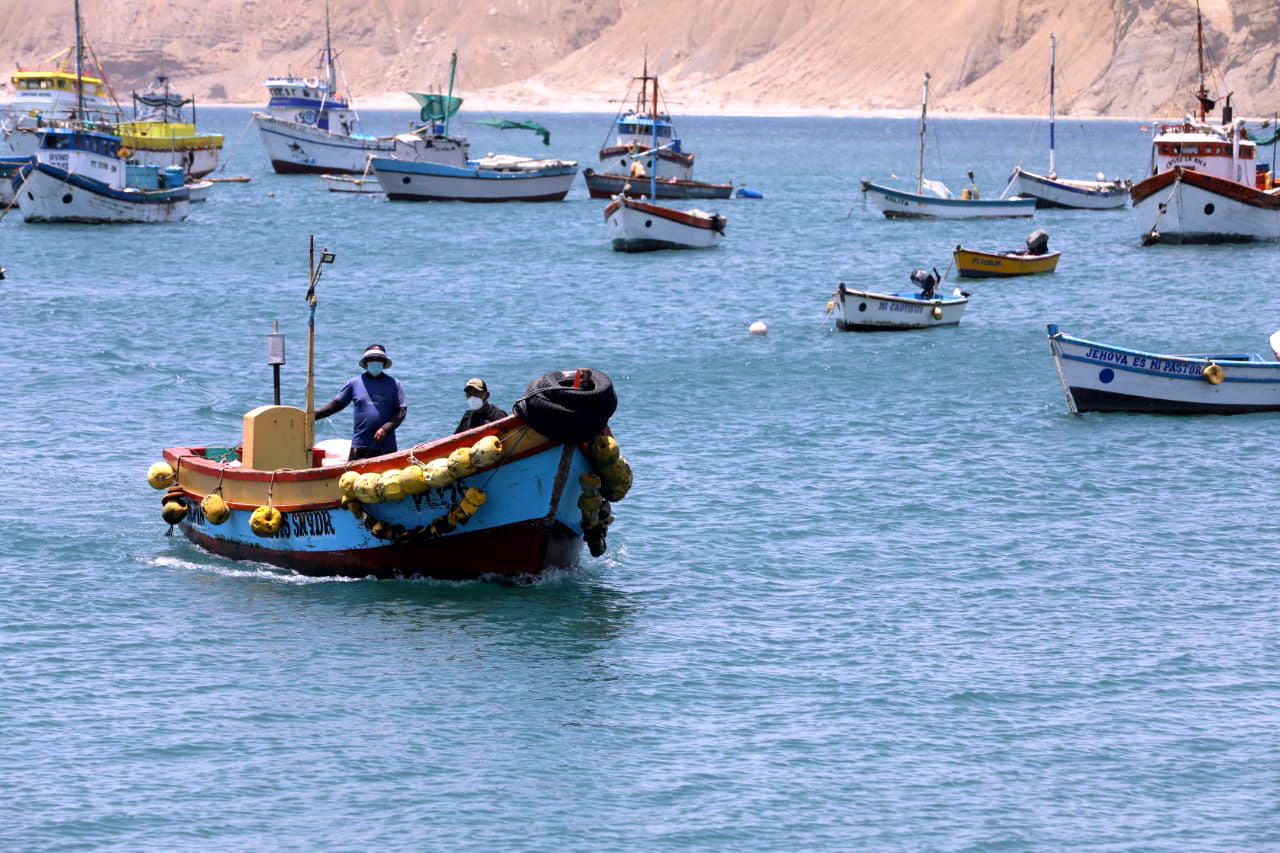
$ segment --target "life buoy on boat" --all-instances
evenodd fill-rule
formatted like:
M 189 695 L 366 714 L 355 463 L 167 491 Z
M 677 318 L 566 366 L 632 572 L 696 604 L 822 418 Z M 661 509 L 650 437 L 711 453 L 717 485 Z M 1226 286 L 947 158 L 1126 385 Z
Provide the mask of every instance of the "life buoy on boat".
M 1224 372 L 1221 366 L 1214 363 L 1210 363 L 1202 369 L 1202 377 L 1211 384 L 1216 385 L 1220 384 L 1224 378 Z
M 319 87 L 319 82 L 318 78 L 312 77 L 310 78 L 306 78 L 303 80 L 303 84 L 309 88 L 315 89 Z
M 122 145 L 117 148 L 117 156 L 121 159 L 127 160 L 132 154 L 131 150 L 125 146 Z

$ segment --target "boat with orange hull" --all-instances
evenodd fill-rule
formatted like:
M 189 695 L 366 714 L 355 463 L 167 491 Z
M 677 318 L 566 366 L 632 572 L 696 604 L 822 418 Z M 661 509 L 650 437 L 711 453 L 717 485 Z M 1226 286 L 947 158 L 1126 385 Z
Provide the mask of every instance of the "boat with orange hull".
M 323 264 L 332 262 L 333 254 L 324 249 L 319 265 L 312 263 L 306 409 L 274 402 L 246 412 L 239 444 L 221 447 L 180 445 L 167 448 L 146 475 L 150 485 L 162 491 L 161 518 L 201 548 L 227 558 L 260 562 L 312 576 L 474 578 L 514 578 L 577 565 L 585 541 L 592 555 L 603 554 L 614 501 L 623 499 L 631 485 L 631 470 L 607 424 L 618 402 L 609 376 L 594 369 L 552 371 L 531 381 L 510 415 L 491 423 L 380 456 L 350 460 L 345 441 L 314 442 L 313 372 L 315 288 Z M 283 337 L 277 362 L 283 363 Z

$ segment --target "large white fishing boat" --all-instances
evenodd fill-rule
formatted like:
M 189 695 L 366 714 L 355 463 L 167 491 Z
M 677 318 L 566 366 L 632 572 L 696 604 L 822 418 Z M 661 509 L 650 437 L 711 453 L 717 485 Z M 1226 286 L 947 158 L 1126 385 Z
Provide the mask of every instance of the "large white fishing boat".
M 1220 125 L 1208 121 L 1208 113 L 1216 105 L 1204 84 L 1203 32 L 1198 16 L 1197 27 L 1200 61 L 1200 83 L 1196 93 L 1198 117 L 1188 116 L 1179 121 L 1154 123 L 1149 175 L 1131 188 L 1129 197 L 1144 246 L 1156 243 L 1214 243 L 1280 240 L 1280 192 L 1271 187 L 1270 173 L 1256 166 L 1256 143 L 1249 137 L 1243 120 L 1234 120 L 1229 95 L 1225 97 Z

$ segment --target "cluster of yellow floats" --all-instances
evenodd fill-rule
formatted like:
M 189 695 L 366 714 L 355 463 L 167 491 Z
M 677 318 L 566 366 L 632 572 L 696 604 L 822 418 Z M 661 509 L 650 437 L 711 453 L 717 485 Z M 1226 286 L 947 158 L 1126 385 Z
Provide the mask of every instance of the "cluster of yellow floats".
M 488 435 L 468 447 L 457 448 L 448 455 L 422 463 L 411 454 L 409 466 L 381 472 L 344 471 L 337 482 L 342 506 L 353 514 L 376 538 L 400 541 L 415 538 L 440 536 L 467 522 L 486 501 L 486 492 L 470 486 L 450 509 L 427 525 L 411 529 L 377 519 L 367 508 L 385 502 L 393 502 L 446 487 L 502 460 L 503 446 L 498 436 Z M 577 504 L 582 513 L 583 537 L 594 557 L 604 553 L 605 533 L 612 518 L 609 502 L 621 500 L 632 486 L 632 472 L 614 437 L 603 432 L 584 447 L 594 472 L 581 474 L 582 493 Z M 189 501 L 171 466 L 163 461 L 152 464 L 146 477 L 152 488 L 168 490 L 162 499 L 162 518 L 171 525 L 179 524 L 186 516 Z M 283 522 L 282 512 L 269 503 L 252 510 L 249 527 L 257 536 L 270 537 L 278 532 Z M 202 498 L 201 508 L 209 524 L 223 524 L 231 513 L 218 489 Z

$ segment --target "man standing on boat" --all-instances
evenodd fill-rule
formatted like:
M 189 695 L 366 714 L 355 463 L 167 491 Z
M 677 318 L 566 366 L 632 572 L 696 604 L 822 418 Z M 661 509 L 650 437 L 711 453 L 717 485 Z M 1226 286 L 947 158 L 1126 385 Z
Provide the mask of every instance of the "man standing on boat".
M 333 400 L 317 409 L 314 417 L 319 420 L 341 411 L 351 402 L 355 402 L 353 431 L 349 461 L 389 453 L 396 451 L 395 429 L 403 422 L 407 412 L 405 393 L 401 382 L 384 372 L 392 363 L 382 345 L 374 344 L 368 347 L 358 363 L 364 372 L 348 381 Z
M 507 413 L 489 402 L 489 394 L 485 382 L 479 378 L 471 378 L 464 387 L 464 394 L 466 398 L 468 410 L 462 417 L 454 433 L 462 432 L 506 417 Z

